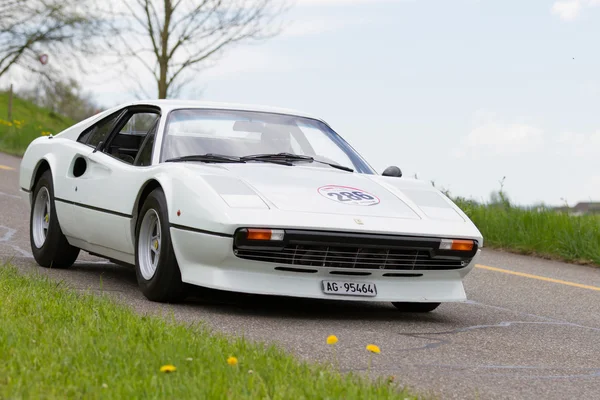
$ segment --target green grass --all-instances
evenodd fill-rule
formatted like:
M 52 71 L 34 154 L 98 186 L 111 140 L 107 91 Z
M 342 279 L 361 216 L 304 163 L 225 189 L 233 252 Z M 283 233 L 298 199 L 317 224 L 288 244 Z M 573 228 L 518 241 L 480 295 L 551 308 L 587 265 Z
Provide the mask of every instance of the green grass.
M 516 207 L 508 203 L 493 205 L 483 205 L 461 200 L 456 200 L 457 204 L 472 220 L 480 230 L 484 238 L 484 246 L 503 249 L 515 252 L 579 263 L 600 265 L 600 216 L 594 215 L 574 216 L 546 209 L 541 211 Z
M 143 398 L 178 399 L 266 398 L 307 399 L 334 398 L 370 399 L 415 398 L 383 380 L 371 381 L 357 375 L 339 374 L 331 367 L 300 362 L 280 349 L 214 333 L 199 325 L 182 325 L 167 317 L 142 316 L 104 296 L 77 293 L 43 277 L 21 275 L 13 266 L 0 266 L 0 398 L 87 399 L 108 398 L 131 399 Z M 160 367 L 170 363 L 178 369 L 171 373 L 160 372 Z M 231 367 L 226 361 L 229 356 L 238 357 L 239 364 Z M 356 363 L 366 363 L 368 354 Z M 324 343 L 323 351 L 331 351 Z
M 45 133 L 56 134 L 75 123 L 74 121 L 61 115 L 56 114 L 49 110 L 38 107 L 30 102 L 18 98 L 13 95 L 13 104 L 12 119 L 8 121 L 8 92 L 0 92 L 0 151 L 15 155 L 21 156 L 31 141 Z

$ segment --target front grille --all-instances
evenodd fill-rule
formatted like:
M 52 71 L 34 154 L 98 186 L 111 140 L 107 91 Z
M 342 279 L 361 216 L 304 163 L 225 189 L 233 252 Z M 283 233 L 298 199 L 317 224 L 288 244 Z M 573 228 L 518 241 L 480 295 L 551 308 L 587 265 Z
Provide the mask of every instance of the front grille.
M 237 257 L 257 261 L 300 266 L 355 269 L 380 270 L 449 270 L 463 268 L 470 262 L 473 255 L 463 256 L 439 254 L 439 239 L 409 238 L 404 237 L 396 238 L 388 236 L 383 237 L 379 241 L 377 236 L 370 236 L 366 239 L 352 235 L 344 234 L 333 235 L 325 233 L 320 234 L 295 231 L 291 233 L 286 232 L 286 243 L 279 247 L 263 248 L 259 246 L 248 246 L 234 247 L 234 252 Z

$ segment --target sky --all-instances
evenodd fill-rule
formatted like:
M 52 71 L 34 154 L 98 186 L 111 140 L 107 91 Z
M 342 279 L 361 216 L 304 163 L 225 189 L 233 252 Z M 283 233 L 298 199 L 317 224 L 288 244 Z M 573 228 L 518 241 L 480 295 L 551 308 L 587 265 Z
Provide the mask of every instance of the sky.
M 405 176 L 428 180 L 456 195 L 487 201 L 504 177 L 504 188 L 510 199 L 519 204 L 573 205 L 580 201 L 600 201 L 600 37 L 600 0 L 299 0 L 286 16 L 290 26 L 279 36 L 262 43 L 231 48 L 216 65 L 198 74 L 194 81 L 181 92 L 179 98 L 258 104 L 297 109 L 322 117 L 380 172 L 391 164 L 399 166 Z M 108 107 L 136 98 L 119 79 L 104 80 L 88 77 L 83 82 L 98 102 Z M 147 80 L 148 91 L 153 94 L 156 86 Z

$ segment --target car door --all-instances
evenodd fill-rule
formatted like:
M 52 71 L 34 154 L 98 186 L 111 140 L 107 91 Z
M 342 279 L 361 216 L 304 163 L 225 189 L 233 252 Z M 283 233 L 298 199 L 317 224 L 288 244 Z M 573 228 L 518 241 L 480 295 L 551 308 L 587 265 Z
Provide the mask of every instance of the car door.
M 79 136 L 76 142 L 69 146 L 71 150 L 63 153 L 58 161 L 63 167 L 64 172 L 55 171 L 59 175 L 55 181 L 55 196 L 57 211 L 59 215 L 61 228 L 66 236 L 72 239 L 87 241 L 88 235 L 88 229 L 82 221 L 85 205 L 82 201 L 80 187 L 82 182 L 96 175 L 95 166 L 89 158 L 99 145 L 106 141 L 116 124 L 124 114 L 125 110 L 121 109 L 101 119 L 83 131 Z
M 73 178 L 75 188 L 73 216 L 82 226 L 82 239 L 91 244 L 100 248 L 99 253 L 105 255 L 109 253 L 116 258 L 124 259 L 118 256 L 134 255 L 131 223 L 133 206 L 141 186 L 147 179 L 147 174 L 140 163 L 136 165 L 136 161 L 149 132 L 154 135 L 160 116 L 160 109 L 153 107 L 136 106 L 125 109 L 112 124 L 108 134 L 103 133 L 99 139 L 96 134 L 91 134 L 86 144 L 95 146 L 91 153 L 81 157 L 86 165 L 85 173 Z M 148 125 L 142 128 L 137 123 L 136 119 L 146 121 Z M 102 248 L 110 250 L 103 253 Z

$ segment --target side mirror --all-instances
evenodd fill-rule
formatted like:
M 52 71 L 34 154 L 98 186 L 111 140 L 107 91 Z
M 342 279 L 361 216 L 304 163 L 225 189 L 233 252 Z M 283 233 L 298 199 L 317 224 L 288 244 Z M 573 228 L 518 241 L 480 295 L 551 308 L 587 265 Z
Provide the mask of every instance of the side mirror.
M 395 166 L 390 166 L 385 169 L 382 174 L 384 176 L 401 177 L 402 175 L 402 173 L 399 167 Z

